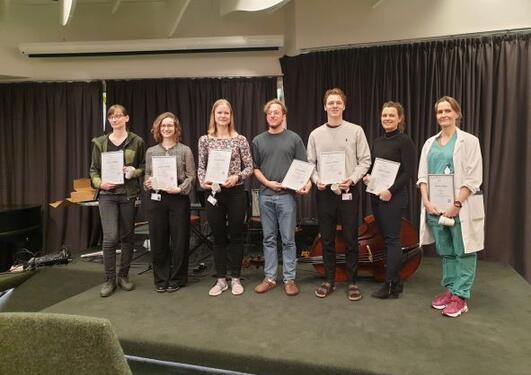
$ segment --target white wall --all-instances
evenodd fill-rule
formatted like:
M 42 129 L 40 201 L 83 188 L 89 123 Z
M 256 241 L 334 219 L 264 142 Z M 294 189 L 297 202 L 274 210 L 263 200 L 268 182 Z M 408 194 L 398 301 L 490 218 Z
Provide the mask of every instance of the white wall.
M 499 30 L 531 27 L 531 0 L 383 0 L 373 9 L 378 0 L 329 0 L 325 2 L 318 0 L 295 1 L 296 43 L 295 50 L 290 52 L 295 53 L 301 50 L 319 47 L 401 40 L 418 39 Z
M 113 0 L 79 2 L 71 24 L 65 27 L 60 27 L 57 4 L 51 1 L 12 0 L 0 16 L 0 80 L 13 80 L 20 76 L 32 80 L 79 80 L 125 78 L 238 76 L 281 75 L 278 59 L 283 53 L 294 55 L 302 50 L 328 46 L 423 38 L 517 28 L 531 28 L 531 0 L 385 0 L 375 7 L 377 0 L 294 0 L 276 11 L 256 14 L 238 13 L 220 17 L 218 0 L 192 0 L 173 37 L 285 34 L 286 50 L 278 52 L 264 52 L 170 55 L 130 57 L 30 59 L 20 54 L 18 44 L 24 42 L 84 41 L 133 39 L 166 38 L 173 26 L 179 6 L 184 0 L 122 2 L 115 15 L 111 14 Z M 27 5 L 28 2 L 43 5 Z

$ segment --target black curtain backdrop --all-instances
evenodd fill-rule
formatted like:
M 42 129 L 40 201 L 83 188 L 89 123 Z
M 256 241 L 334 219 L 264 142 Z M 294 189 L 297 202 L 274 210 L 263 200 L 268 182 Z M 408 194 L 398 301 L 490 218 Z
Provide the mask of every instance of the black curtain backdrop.
M 529 119 L 531 76 L 530 53 L 530 33 L 504 35 L 352 49 L 310 53 L 293 57 L 284 57 L 280 60 L 284 78 L 285 99 L 289 110 L 288 120 L 289 128 L 297 132 L 306 140 L 312 129 L 326 121 L 326 114 L 323 110 L 322 99 L 325 90 L 334 87 L 342 87 L 348 98 L 344 119 L 362 125 L 370 143 L 382 133 L 379 117 L 382 104 L 389 100 L 400 101 L 405 107 L 407 124 L 406 131 L 413 139 L 419 152 L 426 139 L 438 131 L 433 109 L 434 102 L 443 95 L 453 96 L 461 103 L 463 112 L 462 129 L 479 137 L 484 159 L 484 180 L 483 187 L 487 212 L 486 231 L 486 249 L 484 257 L 510 264 L 529 281 L 531 277 L 531 194 L 530 123 Z M 420 198 L 416 188 L 411 188 L 409 213 L 417 226 L 419 220 Z M 303 216 L 313 216 L 314 208 L 311 200 L 305 200 Z M 369 213 L 368 200 L 362 199 L 363 214 Z
M 230 102 L 234 111 L 235 127 L 238 132 L 246 137 L 250 143 L 254 136 L 266 129 L 265 115 L 262 111 L 263 106 L 267 101 L 276 97 L 277 77 L 257 77 L 255 78 L 199 78 L 153 79 L 131 80 L 112 80 L 106 82 L 107 100 L 107 105 L 120 104 L 126 108 L 130 115 L 130 129 L 139 135 L 145 140 L 148 147 L 155 144 L 151 132 L 153 122 L 160 113 L 168 111 L 177 115 L 183 129 L 183 138 L 182 143 L 188 145 L 192 150 L 197 166 L 197 145 L 199 137 L 206 134 L 212 105 L 217 99 L 224 98 Z M 143 221 L 144 213 L 140 210 L 138 219 Z
M 22 83 L 0 84 L 0 205 L 36 204 L 42 206 L 45 242 L 43 253 L 55 252 L 63 245 L 73 250 L 86 249 L 89 243 L 94 242 L 94 228 L 99 219 L 98 214 L 91 208 L 72 205 L 55 209 L 48 206 L 49 202 L 68 197 L 73 188 L 73 179 L 87 177 L 90 164 L 91 138 L 102 132 L 102 86 L 101 82 L 85 83 L 76 83 Z

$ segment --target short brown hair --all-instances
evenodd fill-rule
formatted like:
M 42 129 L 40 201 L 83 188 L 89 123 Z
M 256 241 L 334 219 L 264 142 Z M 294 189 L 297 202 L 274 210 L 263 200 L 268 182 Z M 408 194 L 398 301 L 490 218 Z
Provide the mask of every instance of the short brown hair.
M 326 91 L 323 98 L 323 105 L 326 105 L 327 100 L 330 95 L 339 95 L 341 98 L 344 104 L 346 105 L 346 100 L 347 98 L 344 92 L 339 88 L 333 88 Z
M 107 112 L 107 117 L 109 117 L 115 114 L 115 112 L 119 111 L 120 112 L 125 116 L 129 116 L 128 112 L 125 108 L 125 107 L 119 104 L 115 104 L 110 107 L 109 108 Z
M 175 141 L 177 142 L 181 139 L 182 133 L 182 129 L 179 122 L 177 116 L 170 112 L 164 112 L 158 116 L 154 121 L 151 131 L 156 142 L 160 143 L 163 138 L 160 130 L 161 126 L 163 120 L 167 118 L 172 118 L 175 129 Z
M 435 114 L 437 113 L 437 109 L 438 105 L 442 102 L 448 102 L 453 110 L 458 114 L 458 117 L 456 121 L 456 124 L 458 127 L 462 118 L 462 114 L 461 107 L 458 101 L 452 97 L 448 96 L 444 96 L 439 99 L 435 102 L 434 108 Z
M 282 109 L 284 115 L 287 115 L 287 108 L 283 102 L 278 99 L 273 99 L 269 101 L 264 105 L 263 110 L 263 111 L 266 115 L 271 105 L 275 104 L 279 105 Z
M 383 103 L 382 109 L 382 113 L 384 108 L 395 108 L 399 117 L 398 129 L 402 132 L 404 131 L 405 125 L 405 116 L 403 106 L 398 102 L 390 101 Z

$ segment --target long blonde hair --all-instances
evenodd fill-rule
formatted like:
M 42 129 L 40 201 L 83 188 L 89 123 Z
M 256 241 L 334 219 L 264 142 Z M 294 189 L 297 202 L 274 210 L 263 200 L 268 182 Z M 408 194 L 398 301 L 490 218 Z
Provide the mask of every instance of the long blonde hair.
M 217 126 L 215 120 L 215 111 L 217 107 L 221 105 L 225 105 L 229 108 L 230 112 L 230 122 L 228 127 L 229 129 L 229 135 L 233 136 L 238 134 L 235 129 L 234 122 L 234 116 L 233 112 L 232 107 L 229 101 L 225 99 L 219 99 L 213 104 L 210 116 L 208 131 L 207 130 L 208 135 L 215 136 L 217 135 Z

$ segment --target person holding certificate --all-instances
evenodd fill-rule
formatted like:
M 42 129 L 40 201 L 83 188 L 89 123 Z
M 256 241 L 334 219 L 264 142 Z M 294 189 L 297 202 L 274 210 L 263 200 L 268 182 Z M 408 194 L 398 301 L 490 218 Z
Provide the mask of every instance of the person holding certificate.
M 108 110 L 107 117 L 112 129 L 112 133 L 92 139 L 93 146 L 90 173 L 92 183 L 95 188 L 99 189 L 98 201 L 103 233 L 103 256 L 106 281 L 100 291 L 101 297 L 108 297 L 113 293 L 117 285 L 124 290 L 129 291 L 134 289 L 134 285 L 128 278 L 129 267 L 132 259 L 134 243 L 134 222 L 136 214 L 135 203 L 140 193 L 141 187 L 140 178 L 144 173 L 145 142 L 137 135 L 127 130 L 128 114 L 125 108 L 120 105 L 113 105 Z M 117 279 L 116 275 L 116 257 L 115 250 L 120 242 L 121 261 Z
M 282 246 L 284 293 L 289 296 L 294 296 L 299 293 L 299 289 L 295 282 L 297 261 L 296 256 L 295 234 L 297 214 L 295 194 L 295 190 L 286 189 L 282 184 L 294 160 L 306 161 L 306 151 L 302 139 L 295 133 L 283 127 L 287 112 L 285 105 L 277 99 L 273 99 L 265 104 L 264 109 L 268 126 L 268 130 L 256 136 L 252 142 L 252 152 L 254 164 L 254 175 L 261 184 L 259 196 L 260 215 L 263 233 L 264 268 L 265 278 L 255 289 L 255 293 L 264 293 L 276 287 L 278 262 L 277 255 L 277 234 L 280 230 Z M 310 169 L 301 188 L 297 184 L 297 193 L 306 194 L 310 191 L 311 183 L 309 179 L 311 171 Z
M 190 201 L 189 196 L 195 180 L 195 165 L 191 149 L 187 146 L 180 143 L 182 131 L 179 121 L 173 113 L 166 112 L 159 115 L 153 123 L 152 132 L 155 140 L 159 143 L 146 151 L 146 172 L 144 184 L 149 193 L 147 197 L 147 212 L 152 253 L 152 261 L 155 289 L 159 293 L 176 291 L 187 283 L 188 273 L 188 259 L 190 220 Z
M 476 252 L 484 249 L 484 214 L 483 197 L 480 190 L 482 182 L 482 156 L 478 138 L 458 128 L 462 117 L 460 104 L 452 97 L 444 96 L 435 103 L 435 115 L 441 131 L 426 141 L 423 147 L 419 164 L 417 184 L 422 194 L 422 205 L 420 221 L 420 239 L 421 245 L 435 242 L 436 251 L 442 258 L 442 285 L 446 290 L 432 300 L 432 308 L 442 310 L 443 316 L 456 317 L 468 311 L 467 303 L 476 273 Z
M 198 176 L 201 187 L 209 193 L 206 204 L 207 217 L 214 239 L 214 261 L 216 269 L 217 282 L 209 291 L 209 296 L 218 296 L 229 288 L 226 277 L 229 269 L 231 276 L 231 287 L 233 295 L 240 295 L 245 291 L 240 281 L 241 264 L 243 256 L 242 234 L 246 210 L 246 196 L 243 183 L 253 172 L 253 164 L 249 145 L 245 137 L 237 133 L 235 129 L 233 112 L 230 103 L 224 99 L 219 99 L 214 103 L 211 111 L 208 134 L 201 137 L 198 142 Z
M 320 298 L 324 298 L 335 290 L 336 251 L 335 246 L 336 225 L 341 223 L 343 236 L 346 244 L 345 255 L 348 280 L 347 297 L 349 301 L 358 301 L 363 297 L 357 283 L 358 253 L 357 235 L 358 231 L 358 182 L 366 173 L 370 166 L 371 160 L 369 147 L 363 129 L 359 126 L 343 120 L 343 113 L 345 109 L 346 97 L 341 89 L 335 88 L 327 91 L 324 96 L 324 109 L 327 114 L 327 122 L 312 131 L 309 137 L 307 153 L 309 162 L 315 165 L 316 169 L 312 175 L 312 181 L 318 186 L 317 197 L 317 205 L 319 225 L 323 248 L 323 258 L 326 276 L 326 280 L 315 291 L 315 295 Z
M 381 124 L 385 134 L 374 141 L 371 151 L 373 163 L 369 172 L 363 179 L 365 184 L 376 186 L 371 195 L 371 203 L 376 222 L 385 242 L 386 264 L 386 281 L 378 290 L 372 293 L 373 297 L 384 299 L 389 298 L 397 298 L 403 289 L 399 275 L 402 252 L 400 240 L 401 219 L 407 206 L 408 200 L 408 185 L 414 175 L 416 159 L 416 148 L 411 138 L 403 133 L 405 122 L 404 110 L 400 103 L 389 101 L 384 104 L 381 113 Z M 387 176 L 393 176 L 389 180 Z

